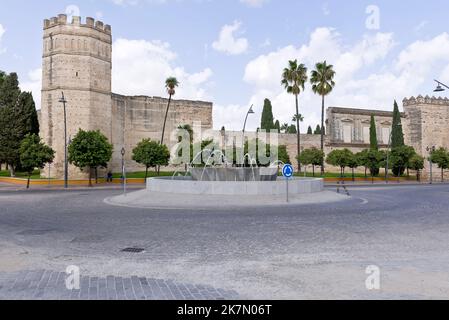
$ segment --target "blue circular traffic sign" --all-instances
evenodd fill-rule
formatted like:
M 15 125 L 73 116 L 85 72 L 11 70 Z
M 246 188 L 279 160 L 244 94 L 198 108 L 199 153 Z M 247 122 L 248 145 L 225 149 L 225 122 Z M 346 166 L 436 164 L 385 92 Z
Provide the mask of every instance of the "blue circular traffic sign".
M 284 165 L 284 166 L 282 170 L 283 176 L 286 178 L 291 178 L 293 176 L 294 172 L 293 166 L 289 164 L 288 164 Z

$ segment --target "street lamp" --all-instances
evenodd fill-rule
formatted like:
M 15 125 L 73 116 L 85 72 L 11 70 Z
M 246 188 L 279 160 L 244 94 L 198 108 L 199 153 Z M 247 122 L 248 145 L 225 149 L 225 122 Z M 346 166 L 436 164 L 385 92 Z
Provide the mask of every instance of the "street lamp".
M 244 166 L 245 154 L 244 156 L 245 140 L 245 133 L 247 121 L 250 114 L 255 114 L 254 110 L 253 109 L 253 105 L 251 105 L 251 106 L 246 115 L 246 116 L 243 129 L 242 149 L 243 158 L 242 165 L 243 166 Z
M 437 83 L 437 86 L 435 90 L 433 91 L 436 92 L 443 92 L 447 89 L 449 89 L 449 86 L 448 86 L 441 82 L 437 80 L 433 80 Z
M 389 152 L 391 148 L 393 129 L 390 133 L 389 137 L 389 141 L 387 151 L 386 171 L 385 178 L 387 184 L 388 184 L 389 172 Z M 395 126 L 399 127 L 402 127 L 402 123 L 399 123 Z
M 66 104 L 67 102 L 64 95 L 64 92 L 62 92 L 61 99 L 60 97 L 59 102 L 63 104 L 64 116 L 64 188 L 67 189 L 68 187 L 68 165 L 67 144 L 67 123 L 66 108 Z
M 428 157 L 430 172 L 430 180 L 429 184 L 432 184 L 433 182 L 433 170 L 432 165 L 431 154 L 436 151 L 436 146 L 427 146 L 427 148 L 426 149 L 429 154 L 429 159 Z
M 253 105 L 251 105 L 251 106 L 246 115 L 246 116 L 243 129 L 243 134 L 245 133 L 247 121 L 248 120 L 248 116 L 251 114 L 255 114 L 255 112 L 253 110 Z
M 126 187 L 127 183 L 126 178 L 125 161 L 125 157 L 126 151 L 124 147 L 123 147 L 121 151 L 122 159 L 122 168 L 123 186 L 123 191 L 125 196 L 127 191 Z

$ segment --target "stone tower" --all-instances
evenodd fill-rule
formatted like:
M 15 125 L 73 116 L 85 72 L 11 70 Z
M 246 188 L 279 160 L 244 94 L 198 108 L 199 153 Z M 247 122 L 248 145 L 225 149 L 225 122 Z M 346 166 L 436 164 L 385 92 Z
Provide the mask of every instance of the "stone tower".
M 449 121 L 449 98 L 424 97 L 420 96 L 402 100 L 406 118 L 403 122 L 405 139 L 406 144 L 414 147 L 417 152 L 426 158 L 429 156 L 428 147 L 434 146 L 437 148 L 442 147 L 449 148 L 449 131 L 447 128 Z M 423 176 L 428 177 L 430 170 L 428 162 L 426 160 Z M 434 174 L 434 179 L 438 179 L 439 174 L 436 165 L 433 166 Z
M 49 20 L 44 20 L 42 94 L 41 123 L 41 134 L 44 141 L 56 151 L 55 161 L 50 167 L 45 169 L 43 175 L 48 177 L 50 169 L 50 177 L 63 177 L 64 167 L 64 128 L 63 107 L 60 98 L 63 91 L 67 102 L 67 124 L 68 138 L 75 136 L 80 128 L 84 130 L 100 130 L 111 142 L 112 137 L 111 116 L 111 68 L 112 42 L 111 27 L 89 17 L 83 24 L 80 17 L 73 17 L 72 21 L 67 21 L 67 16 L 62 14 Z M 86 174 L 73 167 L 69 167 L 69 178 L 83 178 Z

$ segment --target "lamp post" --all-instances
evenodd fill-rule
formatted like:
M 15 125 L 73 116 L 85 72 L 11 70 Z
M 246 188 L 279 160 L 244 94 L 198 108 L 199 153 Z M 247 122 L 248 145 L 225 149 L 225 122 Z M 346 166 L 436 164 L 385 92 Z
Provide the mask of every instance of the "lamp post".
M 389 137 L 389 141 L 387 151 L 386 169 L 385 179 L 387 184 L 388 184 L 389 172 L 389 155 L 391 147 L 393 130 L 390 133 Z M 398 127 L 402 127 L 402 123 L 398 123 L 397 126 Z
M 66 108 L 66 104 L 67 102 L 64 95 L 63 91 L 60 99 L 59 102 L 63 104 L 64 120 L 64 188 L 67 189 L 68 187 L 68 164 L 67 143 L 67 123 Z
M 125 157 L 126 151 L 124 147 L 123 147 L 121 151 L 122 159 L 122 168 L 123 186 L 123 192 L 126 197 L 127 187 L 126 171 L 125 168 Z
M 437 80 L 433 80 L 437 83 L 437 86 L 435 90 L 433 91 L 436 92 L 443 92 L 447 89 L 449 89 L 449 86 L 448 86 L 441 82 Z
M 436 151 L 436 146 L 427 146 L 427 148 L 426 149 L 429 154 L 429 158 L 428 159 L 429 163 L 430 175 L 430 180 L 429 184 L 433 184 L 433 172 L 432 167 L 433 167 L 431 158 L 431 154 Z
M 244 166 L 245 154 L 244 156 L 245 140 L 245 134 L 247 121 L 250 114 L 255 114 L 254 109 L 253 111 L 253 106 L 252 104 L 246 115 L 243 128 L 243 132 L 242 147 L 242 153 L 243 157 L 242 166 Z

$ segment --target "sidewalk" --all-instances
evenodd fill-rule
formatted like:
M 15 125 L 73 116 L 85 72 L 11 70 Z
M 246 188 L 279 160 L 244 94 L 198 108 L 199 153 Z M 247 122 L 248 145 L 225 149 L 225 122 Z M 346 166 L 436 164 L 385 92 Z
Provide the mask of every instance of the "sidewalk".
M 391 187 L 412 186 L 420 186 L 445 185 L 449 185 L 449 181 L 445 183 L 434 181 L 431 185 L 429 181 L 420 181 L 422 182 L 414 181 L 403 181 L 399 182 L 390 180 L 387 184 L 385 181 L 374 181 L 374 183 L 366 181 L 358 181 L 354 182 L 350 181 L 344 181 L 344 183 L 332 182 L 325 182 L 325 187 L 382 187 Z
M 32 186 L 28 189 L 26 189 L 26 186 L 10 184 L 0 182 L 0 192 L 4 192 L 8 191 L 10 192 L 25 191 L 33 192 L 31 191 L 78 191 L 101 190 L 122 190 L 124 185 L 109 183 L 93 184 L 93 187 L 89 187 L 88 185 L 71 185 L 66 189 L 62 186 L 54 185 L 56 186 L 50 186 L 40 185 Z M 136 190 L 144 189 L 146 185 L 142 184 L 143 185 L 129 184 L 126 188 L 133 191 Z

